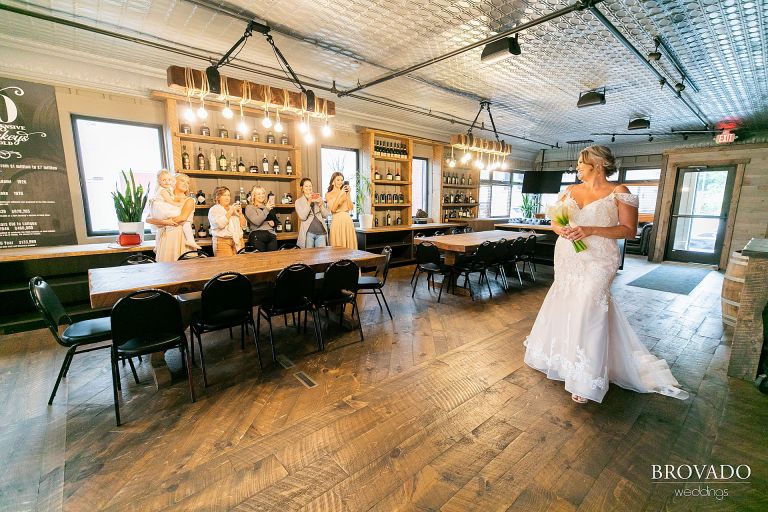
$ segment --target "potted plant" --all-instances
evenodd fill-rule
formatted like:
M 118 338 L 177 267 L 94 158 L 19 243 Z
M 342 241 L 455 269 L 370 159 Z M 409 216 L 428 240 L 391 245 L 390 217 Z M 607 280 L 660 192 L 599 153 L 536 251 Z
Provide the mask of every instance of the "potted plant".
M 360 226 L 365 229 L 373 227 L 373 214 L 369 213 L 370 209 L 371 183 L 370 179 L 368 177 L 358 173 L 357 178 L 358 176 L 356 191 L 356 211 L 360 220 Z
M 532 195 L 528 194 L 523 194 L 522 199 L 522 204 L 520 208 L 523 213 L 525 218 L 532 218 L 534 209 L 536 209 L 536 200 Z
M 142 220 L 142 215 L 148 199 L 148 189 L 146 194 L 141 184 L 136 185 L 132 170 L 129 170 L 128 174 L 122 171 L 123 178 L 125 183 L 125 189 L 123 193 L 118 189 L 112 193 L 118 222 L 118 229 L 121 236 L 117 238 L 120 245 L 137 245 L 136 241 L 137 237 L 125 237 L 121 235 L 138 235 L 138 244 L 143 241 L 144 227 Z

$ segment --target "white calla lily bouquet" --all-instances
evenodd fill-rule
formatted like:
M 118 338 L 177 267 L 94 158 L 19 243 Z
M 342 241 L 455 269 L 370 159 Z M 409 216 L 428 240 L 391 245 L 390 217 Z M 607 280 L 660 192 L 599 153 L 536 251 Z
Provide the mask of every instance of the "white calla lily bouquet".
M 559 201 L 546 210 L 548 217 L 563 227 L 574 227 L 570 225 L 570 215 L 568 207 L 563 202 Z M 587 247 L 583 240 L 573 240 L 572 242 L 575 252 L 578 253 L 587 249 Z

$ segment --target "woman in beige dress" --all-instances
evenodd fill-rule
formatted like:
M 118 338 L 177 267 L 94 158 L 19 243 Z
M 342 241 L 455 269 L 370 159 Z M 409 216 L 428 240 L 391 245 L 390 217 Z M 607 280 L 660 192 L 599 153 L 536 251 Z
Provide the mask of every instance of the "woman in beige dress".
M 350 189 L 349 184 L 345 184 L 343 174 L 339 172 L 333 172 L 326 197 L 327 204 L 332 216 L 330 231 L 330 245 L 336 247 L 345 247 L 351 249 L 357 249 L 357 243 L 356 234 L 352 220 L 349 213 L 354 206 L 350 196 Z
M 194 214 L 195 200 L 188 196 L 189 190 L 189 176 L 180 173 L 175 175 L 173 194 L 176 201 L 183 202 L 179 215 L 175 217 L 163 219 L 147 218 L 146 222 L 157 227 L 155 251 L 157 262 L 163 262 L 177 261 L 178 257 L 189 249 L 186 245 L 182 226 L 183 222 L 191 222 Z
M 214 256 L 234 256 L 242 246 L 242 234 L 247 222 L 238 201 L 233 204 L 230 189 L 224 186 L 217 188 L 214 195 L 216 204 L 210 208 L 208 217 L 213 244 Z

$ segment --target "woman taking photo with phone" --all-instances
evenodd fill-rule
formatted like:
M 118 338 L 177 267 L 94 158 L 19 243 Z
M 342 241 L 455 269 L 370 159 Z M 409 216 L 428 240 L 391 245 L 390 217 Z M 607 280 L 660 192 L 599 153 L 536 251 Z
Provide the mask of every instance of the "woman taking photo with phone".
M 247 205 L 245 209 L 245 216 L 248 222 L 250 232 L 248 245 L 254 247 L 260 252 L 271 251 L 275 251 L 278 249 L 275 228 L 277 219 L 273 211 L 275 204 L 273 195 L 268 197 L 264 188 L 259 186 L 254 186 L 251 191 L 251 204 Z
M 334 172 L 331 177 L 330 183 L 326 197 L 326 202 L 332 215 L 332 219 L 330 229 L 330 245 L 336 247 L 344 247 L 352 249 L 357 249 L 357 245 L 356 234 L 352 220 L 349 213 L 354 206 L 350 196 L 350 188 L 349 183 L 345 181 L 342 172 Z
M 230 191 L 227 187 L 223 186 L 216 189 L 214 193 L 216 204 L 210 208 L 208 216 L 213 243 L 214 256 L 226 256 L 235 255 L 242 246 L 242 233 L 247 221 L 241 211 L 241 206 L 239 202 L 232 204 Z
M 300 183 L 300 187 L 303 195 L 296 200 L 295 207 L 298 217 L 301 222 L 297 241 L 297 245 L 302 248 L 323 247 L 327 246 L 327 232 L 325 224 L 325 219 L 330 215 L 330 211 L 326 207 L 320 194 L 313 191 L 313 184 L 309 178 L 303 178 Z

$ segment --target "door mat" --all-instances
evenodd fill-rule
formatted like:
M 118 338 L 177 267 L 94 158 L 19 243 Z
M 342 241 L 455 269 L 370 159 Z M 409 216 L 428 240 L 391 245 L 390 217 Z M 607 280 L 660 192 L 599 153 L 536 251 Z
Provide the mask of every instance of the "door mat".
M 627 284 L 632 286 L 686 295 L 690 293 L 711 271 L 710 269 L 693 268 L 675 265 L 662 265 Z

